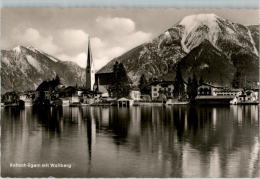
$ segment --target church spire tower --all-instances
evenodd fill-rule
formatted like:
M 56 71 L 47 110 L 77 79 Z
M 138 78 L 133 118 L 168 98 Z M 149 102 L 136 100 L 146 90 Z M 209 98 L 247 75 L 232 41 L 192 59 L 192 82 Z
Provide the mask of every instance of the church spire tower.
M 90 41 L 90 37 L 88 40 L 87 60 L 86 69 L 86 89 L 91 90 L 93 90 L 93 86 L 95 81 L 95 74 L 93 61 L 91 48 Z

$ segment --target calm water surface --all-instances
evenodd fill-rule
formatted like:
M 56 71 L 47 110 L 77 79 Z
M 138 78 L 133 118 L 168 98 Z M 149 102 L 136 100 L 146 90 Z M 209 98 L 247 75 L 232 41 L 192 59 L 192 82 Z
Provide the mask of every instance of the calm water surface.
M 27 107 L 23 110 L 12 108 L 1 108 L 2 125 L 1 130 L 2 176 L 21 177 L 51 176 L 60 177 L 255 177 L 259 176 L 259 154 L 260 150 L 259 137 L 259 106 L 228 106 L 224 107 L 200 106 L 170 106 L 166 107 L 154 106 L 141 106 L 128 108 L 106 107 L 88 107 L 74 108 L 64 107 L 60 110 L 48 109 L 34 109 Z M 33 163 L 37 164 L 54 163 L 71 164 L 72 168 L 11 168 L 9 163 Z

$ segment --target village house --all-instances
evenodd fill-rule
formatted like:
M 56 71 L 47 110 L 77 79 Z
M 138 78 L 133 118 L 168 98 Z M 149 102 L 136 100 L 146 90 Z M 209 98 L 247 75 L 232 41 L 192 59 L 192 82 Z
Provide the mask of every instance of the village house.
M 130 98 L 135 101 L 140 101 L 141 99 L 141 91 L 140 93 L 139 89 L 132 89 L 129 94 Z
M 96 73 L 95 75 L 95 79 L 94 90 L 100 92 L 102 97 L 109 97 L 113 94 L 110 94 L 109 87 L 115 83 L 115 75 L 112 71 L 111 73 Z
M 202 85 L 198 87 L 198 96 L 205 96 L 203 95 L 208 96 L 213 95 L 213 91 L 214 87 L 210 85 L 204 84 L 202 84 Z
M 122 107 L 120 106 L 124 107 L 122 106 L 128 107 L 133 105 L 134 104 L 134 100 L 127 98 L 124 97 L 119 99 L 118 98 L 117 103 L 118 107 Z
M 152 100 L 159 100 L 161 98 L 165 98 L 163 97 L 169 98 L 173 98 L 173 92 L 174 88 L 173 81 L 155 81 L 157 82 L 153 82 L 150 84 L 151 88 L 151 94 Z
M 2 102 L 5 104 L 9 104 L 16 103 L 19 101 L 19 95 L 15 92 L 9 92 L 5 93 L 3 96 L 2 94 L 1 101 Z
M 247 90 L 242 92 L 241 92 L 236 95 L 233 100 L 230 101 L 230 104 L 249 104 L 253 103 L 258 104 L 259 100 L 258 102 L 258 93 L 252 90 Z
M 24 101 L 25 106 L 32 106 L 33 105 L 33 101 L 35 94 L 36 93 L 29 92 L 26 92 L 19 94 L 19 99 L 22 101 Z
M 141 100 L 141 101 L 146 102 L 151 102 L 152 100 L 150 95 L 148 94 L 141 94 L 141 98 L 140 96 Z
M 209 84 L 203 83 L 202 85 L 198 87 L 198 96 L 235 96 L 240 94 L 243 90 L 241 89 L 226 88 L 222 87 L 217 87 Z

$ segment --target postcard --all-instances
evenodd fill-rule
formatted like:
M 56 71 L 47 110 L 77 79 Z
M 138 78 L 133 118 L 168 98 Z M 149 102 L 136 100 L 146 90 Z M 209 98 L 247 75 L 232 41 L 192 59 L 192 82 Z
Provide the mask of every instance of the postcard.
M 259 11 L 254 9 L 144 8 L 36 7 L 3 7 L 1 11 L 1 169 L 1 177 L 14 177 L 99 178 L 189 178 L 193 177 L 200 178 L 208 177 L 219 178 L 251 178 L 260 176 L 259 158 L 260 154 L 259 121 Z

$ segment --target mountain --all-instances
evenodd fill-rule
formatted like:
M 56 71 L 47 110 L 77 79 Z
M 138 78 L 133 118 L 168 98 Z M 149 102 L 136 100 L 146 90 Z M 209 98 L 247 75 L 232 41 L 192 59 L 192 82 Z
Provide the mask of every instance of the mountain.
M 76 85 L 74 84 L 82 85 L 85 80 L 84 70 L 75 63 L 66 61 L 62 61 L 42 51 L 30 46 L 28 47 L 18 46 L 10 50 L 1 50 L 1 87 L 2 93 L 9 91 L 15 90 L 19 91 L 30 90 L 34 90 L 41 82 L 45 80 L 49 80 L 53 78 L 57 75 L 59 75 L 61 82 L 65 85 Z
M 177 62 L 181 63 L 183 73 L 185 78 L 192 75 L 193 73 L 204 78 L 209 82 L 220 85 L 225 85 L 230 86 L 235 77 L 237 71 L 242 70 L 241 79 L 247 77 L 248 81 L 255 83 L 258 81 L 259 36 L 259 25 L 246 26 L 236 23 L 213 14 L 198 14 L 184 17 L 183 19 L 151 41 L 143 44 L 110 61 L 107 65 L 100 69 L 98 73 L 108 72 L 112 70 L 113 64 L 117 61 L 123 63 L 127 71 L 129 76 L 136 85 L 142 73 L 149 78 L 154 77 L 161 79 L 173 79 L 175 74 L 175 67 Z M 242 59 L 246 59 L 247 63 L 243 63 Z

